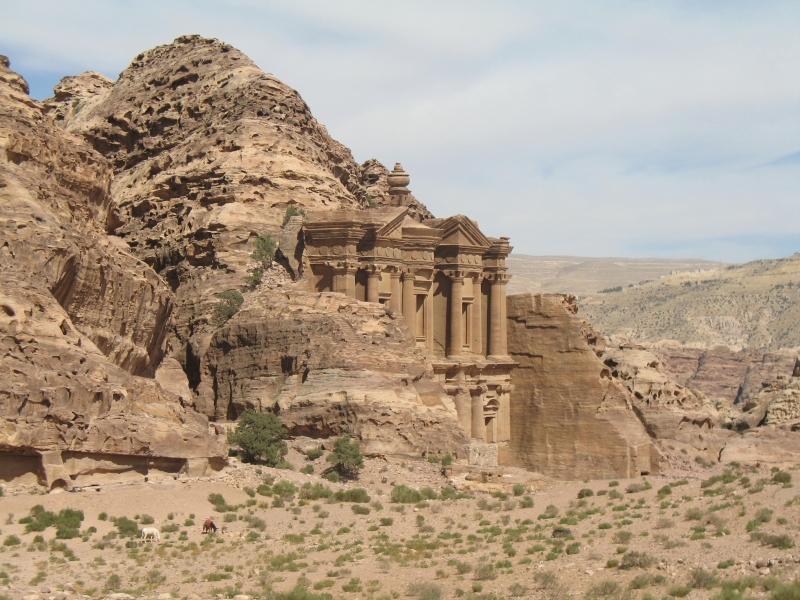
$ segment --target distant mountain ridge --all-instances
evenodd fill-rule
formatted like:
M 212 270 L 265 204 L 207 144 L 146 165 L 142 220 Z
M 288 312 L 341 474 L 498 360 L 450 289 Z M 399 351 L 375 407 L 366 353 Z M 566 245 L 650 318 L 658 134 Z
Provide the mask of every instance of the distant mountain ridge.
M 595 294 L 585 298 L 580 303 L 581 314 L 606 336 L 622 335 L 639 342 L 656 342 L 667 339 L 701 347 L 724 345 L 733 349 L 750 348 L 772 351 L 800 346 L 800 253 L 781 259 L 759 260 L 739 265 L 730 265 L 717 270 L 671 275 L 639 286 L 623 289 L 618 292 Z
M 581 297 L 592 295 L 606 289 L 639 284 L 644 281 L 657 279 L 675 272 L 687 272 L 720 268 L 720 263 L 699 259 L 622 258 L 612 257 L 605 258 L 566 256 L 534 256 L 514 253 L 506 260 L 513 275 L 509 285 L 509 294 L 529 292 L 538 293 L 566 293 Z

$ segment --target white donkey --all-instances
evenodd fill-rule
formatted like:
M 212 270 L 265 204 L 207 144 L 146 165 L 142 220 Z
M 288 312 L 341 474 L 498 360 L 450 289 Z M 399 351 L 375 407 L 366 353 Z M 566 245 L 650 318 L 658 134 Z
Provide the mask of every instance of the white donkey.
M 153 540 L 160 543 L 160 532 L 157 528 L 151 527 L 146 527 L 141 530 L 141 539 L 144 541 Z

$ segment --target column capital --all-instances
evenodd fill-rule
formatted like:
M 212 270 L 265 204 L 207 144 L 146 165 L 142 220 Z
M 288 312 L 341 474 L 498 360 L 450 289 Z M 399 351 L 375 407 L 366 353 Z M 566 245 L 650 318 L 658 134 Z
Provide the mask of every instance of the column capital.
M 484 276 L 487 280 L 490 280 L 494 284 L 502 285 L 507 283 L 512 276 L 511 274 L 505 273 L 491 273 Z
M 466 276 L 466 271 L 462 270 L 451 270 L 449 269 L 442 272 L 452 281 L 458 281 L 462 282 Z

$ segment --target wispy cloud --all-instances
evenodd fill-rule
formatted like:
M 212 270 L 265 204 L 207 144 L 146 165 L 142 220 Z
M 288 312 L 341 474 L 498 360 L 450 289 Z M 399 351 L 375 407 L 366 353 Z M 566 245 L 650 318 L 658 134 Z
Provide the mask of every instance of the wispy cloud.
M 13 67 L 31 80 L 34 97 L 45 98 L 60 76 L 91 69 L 115 77 L 138 52 L 191 32 L 221 38 L 246 52 L 259 66 L 299 90 L 318 119 L 361 160 L 374 156 L 388 164 L 401 160 L 412 177 L 411 189 L 437 214 L 470 213 L 490 235 L 510 235 L 518 251 L 531 254 L 655 255 L 695 253 L 699 257 L 733 261 L 786 252 L 800 233 L 800 219 L 791 218 L 800 202 L 800 77 L 800 4 L 792 1 L 740 2 L 564 2 L 425 0 L 392 3 L 346 0 L 334 3 L 323 0 L 262 2 L 257 0 L 140 2 L 73 0 L 69 3 L 32 1 L 4 4 L 0 30 L 0 52 L 10 55 Z

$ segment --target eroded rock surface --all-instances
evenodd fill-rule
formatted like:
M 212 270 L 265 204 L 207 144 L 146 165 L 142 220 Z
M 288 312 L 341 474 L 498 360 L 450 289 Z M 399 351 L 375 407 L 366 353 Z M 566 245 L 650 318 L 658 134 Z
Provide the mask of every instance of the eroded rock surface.
M 246 408 L 276 411 L 293 434 L 320 437 L 349 433 L 361 437 L 363 450 L 370 454 L 419 455 L 425 450 L 463 456 L 468 440 L 459 424 L 455 408 L 441 386 L 433 379 L 431 366 L 413 343 L 401 315 L 381 305 L 356 301 L 341 294 L 261 290 L 249 300 L 248 306 L 215 332 L 209 346 L 202 385 L 198 388 L 198 408 L 220 419 L 233 419 Z
M 609 369 L 598 357 L 604 347 L 603 339 L 584 321 L 575 315 L 577 308 L 573 296 L 520 294 L 508 297 L 508 352 L 519 365 L 514 371 L 511 416 L 512 434 L 506 463 L 541 472 L 552 477 L 566 479 L 630 477 L 645 473 L 660 473 L 665 466 L 658 449 L 633 409 L 632 394 L 618 381 L 612 377 Z
M 0 59 L 0 282 L 0 452 L 46 457 L 33 475 L 51 485 L 58 478 L 68 487 L 87 465 L 64 471 L 61 452 L 181 459 L 173 465 L 180 469 L 188 458 L 224 458 L 224 447 L 215 436 L 209 435 L 206 418 L 184 409 L 178 399 L 144 376 L 152 376 L 161 359 L 175 299 L 170 289 L 149 266 L 127 253 L 125 243 L 108 236 L 102 228 L 111 204 L 109 193 L 112 171 L 108 162 L 81 139 L 61 131 L 27 94 L 27 83 L 11 70 L 5 56 Z

